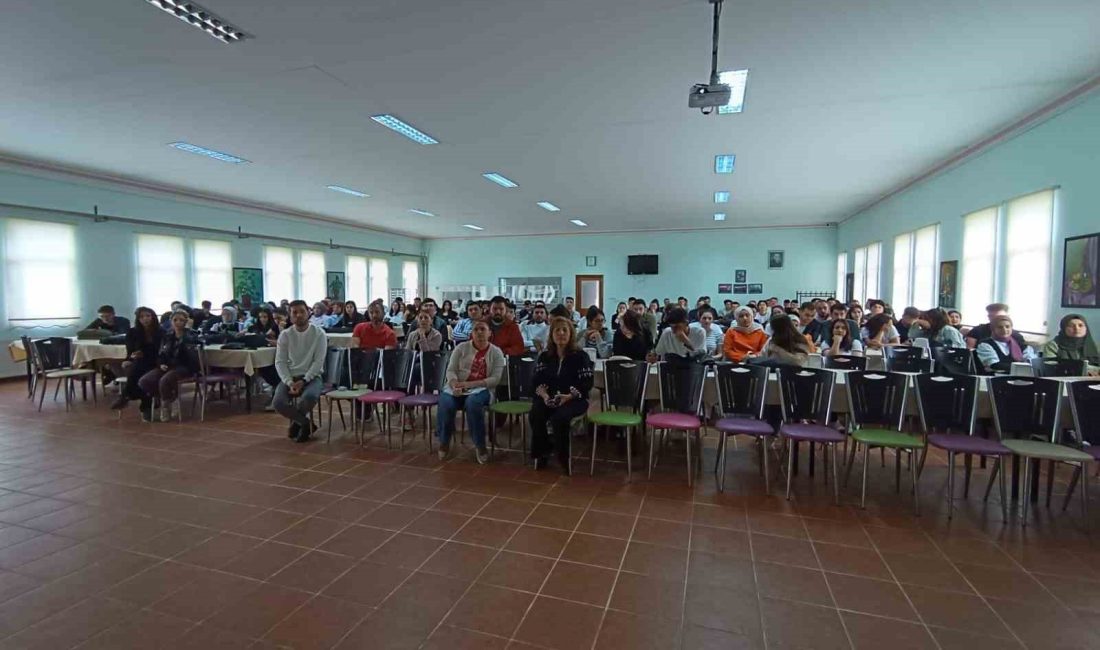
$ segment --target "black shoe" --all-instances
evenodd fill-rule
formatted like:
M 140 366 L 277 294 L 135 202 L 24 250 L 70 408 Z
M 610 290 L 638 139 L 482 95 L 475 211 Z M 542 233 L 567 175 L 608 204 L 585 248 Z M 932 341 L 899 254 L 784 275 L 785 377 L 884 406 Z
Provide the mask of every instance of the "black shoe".
M 558 458 L 559 464 L 561 468 L 561 473 L 565 476 L 571 476 L 570 463 L 570 459 L 568 455 L 559 454 Z
M 546 469 L 549 460 L 545 457 L 535 457 L 533 460 L 535 470 L 540 471 Z
M 153 409 L 151 404 L 146 405 L 144 404 L 140 407 L 141 417 L 143 422 L 153 422 Z
M 292 439 L 296 439 L 299 435 L 301 431 L 301 425 L 296 421 L 292 421 L 288 428 L 287 438 Z
M 121 395 L 111 404 L 110 409 L 113 410 L 121 410 L 125 408 L 128 403 L 128 399 L 125 395 Z
M 301 427 L 299 424 L 299 432 L 297 436 L 294 440 L 298 443 L 303 443 L 308 441 L 313 433 L 319 430 L 319 428 L 316 424 L 310 423 L 307 427 Z

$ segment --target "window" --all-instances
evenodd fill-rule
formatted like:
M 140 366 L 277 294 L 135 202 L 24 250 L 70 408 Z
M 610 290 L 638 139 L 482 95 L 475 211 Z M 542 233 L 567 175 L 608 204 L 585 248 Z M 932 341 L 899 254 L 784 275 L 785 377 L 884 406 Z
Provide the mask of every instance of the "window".
M 20 321 L 20 325 L 27 326 L 38 320 L 67 320 L 80 318 L 81 308 L 77 294 L 76 275 L 76 249 L 75 226 L 64 224 L 15 219 L 6 221 L 5 234 L 5 274 L 7 317 L 9 321 Z
M 1009 201 L 1005 211 L 1006 231 L 1004 261 L 1004 288 L 1002 301 L 1015 308 L 1011 312 L 1015 328 L 1026 331 L 1045 332 L 1050 290 L 1050 255 L 1053 209 L 1053 191 L 1044 191 Z
M 197 306 L 204 300 L 209 300 L 216 306 L 233 299 L 232 272 L 232 258 L 231 247 L 228 242 L 212 240 L 194 240 L 192 244 L 192 289 L 191 304 Z M 260 296 L 251 296 L 256 300 Z
M 845 296 L 846 275 L 847 253 L 843 252 L 838 254 L 837 263 L 837 273 L 835 297 L 842 302 L 852 299 L 850 296 Z
M 931 225 L 914 232 L 902 234 L 895 238 L 893 268 L 893 290 L 891 296 L 892 303 L 896 311 L 908 306 L 914 306 L 921 309 L 929 309 L 936 306 L 935 291 L 938 236 L 938 225 Z
M 137 238 L 137 293 L 138 305 L 148 307 L 159 313 L 168 310 L 172 302 L 185 300 L 187 292 L 184 239 L 179 237 L 139 234 Z
M 360 311 L 364 311 L 369 302 L 368 295 L 368 263 L 366 258 L 357 256 L 348 256 L 346 260 L 346 299 L 357 303 Z
M 964 216 L 963 251 L 960 291 L 962 317 L 965 323 L 975 324 L 985 322 L 985 306 L 993 301 L 995 288 L 995 275 L 996 261 L 998 208 L 992 207 Z
M 879 291 L 880 260 L 881 254 L 881 242 L 876 242 L 855 250 L 854 273 L 855 277 L 853 298 L 859 300 L 862 305 L 870 298 L 880 298 Z
M 311 304 L 321 300 L 326 297 L 327 289 L 324 252 L 312 251 L 300 251 L 299 264 L 299 294 L 302 299 Z
M 404 261 L 402 268 L 402 277 L 406 300 L 411 300 L 419 295 L 419 263 L 416 261 Z
M 387 260 L 381 259 L 371 259 L 369 271 L 370 289 L 370 301 L 381 299 L 388 304 L 388 264 Z
M 274 247 L 264 247 L 264 293 L 266 298 L 277 303 L 282 299 L 295 300 L 297 296 L 294 285 L 294 265 L 293 252 L 290 248 Z

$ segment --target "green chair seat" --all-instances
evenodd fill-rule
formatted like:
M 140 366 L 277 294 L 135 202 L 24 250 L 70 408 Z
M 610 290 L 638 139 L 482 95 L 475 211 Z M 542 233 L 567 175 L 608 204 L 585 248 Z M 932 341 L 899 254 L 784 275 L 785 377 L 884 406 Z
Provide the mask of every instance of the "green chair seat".
M 529 401 L 499 401 L 491 404 L 489 408 L 491 412 L 509 415 L 521 415 L 529 413 L 533 404 Z
M 599 411 L 588 415 L 589 421 L 596 425 L 618 427 L 630 427 L 642 425 L 642 418 L 640 414 L 626 411 Z
M 924 447 L 924 440 L 919 436 L 912 434 L 889 430 L 875 429 L 859 429 L 852 433 L 852 438 L 859 443 L 872 447 L 880 447 L 906 449 L 915 449 Z
M 1064 462 L 1090 462 L 1094 459 L 1087 453 L 1067 446 L 1042 441 L 1013 439 L 1003 441 L 1003 444 L 1015 454 L 1025 457 Z

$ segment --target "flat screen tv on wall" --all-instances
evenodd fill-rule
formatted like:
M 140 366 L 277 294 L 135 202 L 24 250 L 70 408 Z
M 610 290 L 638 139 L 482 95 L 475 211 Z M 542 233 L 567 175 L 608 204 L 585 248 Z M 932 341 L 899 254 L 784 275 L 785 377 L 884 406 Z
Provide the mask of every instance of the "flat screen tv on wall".
M 658 274 L 658 255 L 632 255 L 628 257 L 628 275 L 653 275 Z

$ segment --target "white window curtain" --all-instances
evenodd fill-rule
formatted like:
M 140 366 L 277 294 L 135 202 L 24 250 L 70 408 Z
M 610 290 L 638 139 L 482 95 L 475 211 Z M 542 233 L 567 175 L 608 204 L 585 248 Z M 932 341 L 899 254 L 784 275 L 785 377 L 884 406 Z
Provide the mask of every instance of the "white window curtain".
M 867 246 L 866 278 L 865 282 L 867 298 L 877 298 L 881 299 L 880 280 L 881 254 L 881 242 L 876 242 Z
M 35 325 L 39 321 L 72 320 L 81 318 L 81 309 L 77 287 L 76 235 L 74 225 L 17 219 L 9 219 L 5 225 L 5 296 L 7 319 L 22 327 Z
M 368 263 L 367 258 L 358 256 L 347 256 L 346 261 L 346 296 L 348 300 L 356 302 L 360 312 L 364 311 L 369 302 L 368 295 Z
M 402 277 L 406 300 L 411 300 L 419 295 L 419 263 L 416 261 L 404 261 L 402 268 Z
M 295 290 L 294 257 L 292 249 L 280 247 L 264 247 L 264 297 L 277 303 L 283 299 L 292 300 L 296 299 L 298 295 Z
M 867 299 L 865 279 L 866 275 L 866 268 L 867 250 L 864 246 L 854 250 L 854 285 L 852 298 L 859 301 L 861 305 L 865 304 Z
M 907 233 L 896 236 L 894 242 L 892 290 L 891 295 L 891 302 L 898 314 L 903 309 L 911 304 L 910 291 L 912 284 L 912 255 L 913 233 Z
M 834 296 L 842 302 L 851 299 L 844 295 L 846 280 L 847 266 L 847 252 L 842 252 L 838 254 L 837 263 L 837 268 L 836 287 Z
M 997 239 L 997 225 L 998 207 L 991 207 L 964 216 L 963 255 L 960 282 L 961 313 L 965 323 L 974 325 L 986 322 L 985 306 L 993 301 L 995 289 L 995 278 Z
M 910 304 L 921 309 L 930 309 L 937 306 L 936 293 L 938 254 L 938 234 L 939 228 L 938 223 L 921 229 L 915 232 L 912 260 Z
M 198 306 L 203 300 L 208 300 L 217 307 L 233 298 L 232 275 L 232 255 L 230 242 L 211 240 L 194 240 L 192 244 L 192 288 L 191 305 Z
M 381 299 L 388 304 L 388 261 L 384 259 L 371 259 L 369 271 L 370 289 L 370 301 Z
M 139 306 L 146 306 L 158 313 L 167 311 L 173 301 L 181 301 L 187 299 L 185 248 L 183 238 L 170 236 L 139 234 L 136 241 L 137 247 L 137 294 Z
M 310 304 L 320 301 L 326 297 L 327 289 L 324 252 L 304 250 L 300 252 L 299 265 L 299 294 L 301 298 Z
M 1005 213 L 1006 227 L 1004 262 L 1004 284 L 1003 301 L 1010 306 L 1015 329 L 1034 332 L 1046 332 L 1046 319 L 1049 303 L 1051 258 L 1050 254 L 1053 213 L 1053 191 L 1048 190 L 1025 196 L 1008 202 Z

